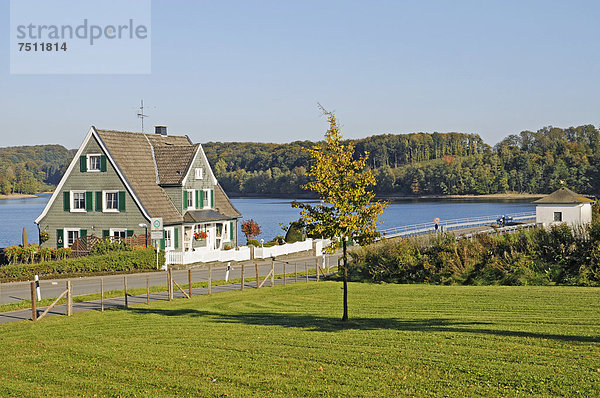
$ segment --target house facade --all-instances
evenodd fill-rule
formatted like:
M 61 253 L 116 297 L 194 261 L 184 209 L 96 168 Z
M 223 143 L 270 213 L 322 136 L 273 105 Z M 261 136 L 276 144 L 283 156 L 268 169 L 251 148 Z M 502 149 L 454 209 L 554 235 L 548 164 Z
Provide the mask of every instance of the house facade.
M 78 239 L 89 236 L 120 238 L 145 233 L 144 224 L 149 226 L 151 217 L 162 217 L 164 226 L 163 238 L 159 242 L 161 248 L 167 251 L 211 251 L 238 247 L 238 224 L 241 214 L 236 210 L 216 179 L 200 144 L 193 144 L 187 136 L 168 136 L 166 127 L 157 125 L 155 134 L 147 134 L 96 129 L 92 126 L 74 158 L 42 213 L 35 221 L 39 229 L 48 233 L 50 238 L 42 245 L 49 247 L 69 247 Z
M 592 222 L 592 205 L 594 201 L 584 196 L 578 194 L 566 188 L 561 188 L 553 193 L 535 201 L 536 207 L 536 223 L 543 225 L 545 227 L 555 224 L 566 223 L 572 226 L 587 224 Z

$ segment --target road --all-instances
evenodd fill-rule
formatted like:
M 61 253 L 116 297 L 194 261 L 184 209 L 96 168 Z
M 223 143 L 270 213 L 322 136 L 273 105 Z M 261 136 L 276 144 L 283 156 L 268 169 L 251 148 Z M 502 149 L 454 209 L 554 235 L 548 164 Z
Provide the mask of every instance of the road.
M 99 293 L 101 280 L 103 280 L 104 291 L 117 290 L 124 290 L 124 280 L 126 276 L 128 289 L 145 288 L 148 279 L 150 286 L 167 286 L 167 271 L 162 271 L 131 274 L 70 278 L 74 296 Z M 0 283 L 0 304 L 12 303 L 30 299 L 30 282 Z M 306 267 L 314 271 L 317 259 L 313 256 L 283 259 L 275 260 L 275 275 L 284 274 L 284 267 L 287 274 L 304 272 Z M 58 297 L 66 288 L 67 279 L 40 280 L 41 298 L 51 298 Z M 244 261 L 246 278 L 251 278 L 256 276 L 254 263 L 258 264 L 261 280 L 271 271 L 271 261 Z M 0 313 L 0 323 L 22 320 L 31 318 L 31 309 Z M 192 282 L 209 281 L 209 266 L 192 267 Z M 211 277 L 212 281 L 225 280 L 227 264 L 223 264 L 211 265 Z M 92 301 L 83 303 L 73 303 L 73 312 L 79 312 L 89 310 L 100 309 L 100 301 Z M 188 284 L 188 270 L 172 270 L 172 277 L 180 285 Z M 242 263 L 232 263 L 229 275 L 229 279 L 241 278 Z M 212 287 L 212 293 L 241 288 L 239 283 Z M 104 300 L 106 308 L 124 305 L 124 297 Z M 168 298 L 166 292 L 151 293 L 151 300 L 164 300 Z M 129 297 L 129 304 L 133 304 L 146 301 L 146 295 Z M 48 314 L 65 314 L 64 306 L 57 306 Z M 338 255 L 328 256 L 329 263 L 332 267 L 337 265 Z M 207 288 L 192 289 L 194 294 L 207 294 Z M 183 293 L 174 288 L 175 297 L 183 297 Z M 256 287 L 256 282 L 244 284 L 249 288 Z M 283 283 L 283 280 L 275 280 L 276 284 Z M 294 282 L 293 276 L 286 282 Z M 299 282 L 306 279 L 299 277 Z M 40 307 L 42 311 L 46 307 Z

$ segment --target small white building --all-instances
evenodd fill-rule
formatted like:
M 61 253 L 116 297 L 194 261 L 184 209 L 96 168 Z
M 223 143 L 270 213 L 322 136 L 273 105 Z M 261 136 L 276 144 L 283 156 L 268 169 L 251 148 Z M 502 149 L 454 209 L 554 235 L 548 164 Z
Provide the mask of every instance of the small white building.
M 591 223 L 592 219 L 592 205 L 594 201 L 584 196 L 577 194 L 566 188 L 561 188 L 553 193 L 533 202 L 536 204 L 536 223 L 541 224 L 545 227 L 549 226 L 553 224 L 566 223 L 573 226 Z

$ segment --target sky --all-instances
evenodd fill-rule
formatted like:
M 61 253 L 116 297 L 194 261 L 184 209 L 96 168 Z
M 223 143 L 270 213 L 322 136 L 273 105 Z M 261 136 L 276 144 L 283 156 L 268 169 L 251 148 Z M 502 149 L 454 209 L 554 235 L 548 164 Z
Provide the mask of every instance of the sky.
M 328 123 L 317 107 L 318 102 L 337 115 L 345 138 L 359 138 L 381 133 L 438 132 L 476 133 L 492 146 L 508 135 L 549 126 L 565 127 L 599 123 L 600 111 L 600 1 L 327 1 L 216 1 L 154 0 L 151 4 L 151 74 L 110 75 L 93 74 L 37 75 L 10 74 L 9 39 L 10 1 L 0 0 L 0 16 L 5 27 L 0 35 L 0 112 L 2 123 L 0 146 L 60 144 L 72 149 L 78 147 L 90 126 L 127 131 L 141 131 L 136 109 L 142 98 L 147 107 L 146 132 L 154 125 L 167 125 L 171 134 L 188 134 L 194 142 L 223 141 L 285 142 L 322 139 Z M 120 62 L 119 59 L 100 59 L 96 62 Z

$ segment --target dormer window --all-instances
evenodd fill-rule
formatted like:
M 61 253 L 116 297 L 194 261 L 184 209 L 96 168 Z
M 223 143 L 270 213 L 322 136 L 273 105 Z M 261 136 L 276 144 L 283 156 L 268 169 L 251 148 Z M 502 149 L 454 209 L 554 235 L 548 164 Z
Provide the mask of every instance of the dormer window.
M 202 180 L 203 178 L 203 168 L 195 168 L 195 179 L 198 180 Z

